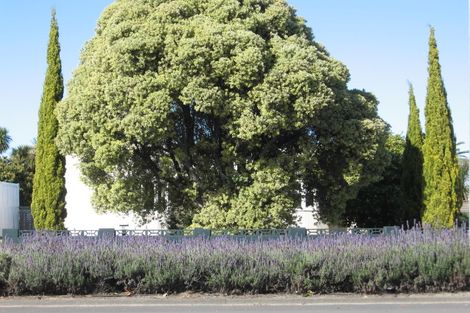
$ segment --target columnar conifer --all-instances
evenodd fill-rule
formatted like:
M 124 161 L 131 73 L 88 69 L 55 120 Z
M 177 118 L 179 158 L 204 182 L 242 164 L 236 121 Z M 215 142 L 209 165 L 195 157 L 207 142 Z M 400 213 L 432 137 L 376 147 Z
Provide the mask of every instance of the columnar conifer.
M 32 212 L 36 229 L 63 229 L 64 225 L 64 219 L 66 215 L 65 206 L 65 160 L 64 156 L 60 154 L 56 146 L 55 142 L 58 130 L 58 122 L 54 112 L 57 104 L 62 98 L 64 88 L 61 67 L 59 37 L 58 26 L 54 10 L 52 15 L 47 56 L 47 62 L 48 64 L 41 103 L 39 113 L 38 134 L 35 161 L 36 171 L 34 177 L 32 203 Z
M 416 104 L 416 101 L 412 85 L 410 83 L 409 92 L 409 108 L 408 127 L 406 137 L 406 144 L 402 159 L 402 173 L 401 184 L 403 204 L 403 212 L 402 217 L 403 221 L 419 220 L 422 212 L 423 200 L 423 179 L 422 175 L 423 167 L 423 156 L 422 152 L 423 140 L 424 140 L 419 117 L 419 111 Z
M 423 168 L 424 184 L 424 207 L 423 222 L 440 227 L 451 227 L 453 223 L 460 206 L 456 190 L 457 190 L 459 169 L 456 154 L 456 145 L 452 122 L 451 113 L 447 101 L 446 93 L 440 70 L 439 58 L 434 29 L 431 27 L 429 42 L 428 79 L 425 112 L 425 128 L 426 136 L 424 141 L 423 152 L 424 163 Z

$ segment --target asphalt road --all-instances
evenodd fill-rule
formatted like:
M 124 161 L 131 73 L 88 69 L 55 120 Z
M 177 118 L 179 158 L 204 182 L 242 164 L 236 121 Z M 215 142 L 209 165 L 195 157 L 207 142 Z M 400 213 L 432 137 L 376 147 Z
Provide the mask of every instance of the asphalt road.
M 233 313 L 238 312 L 277 313 L 284 312 L 293 313 L 320 312 L 327 313 L 332 312 L 385 313 L 389 312 L 412 313 L 439 313 L 443 312 L 470 313 L 470 293 L 462 294 L 414 295 L 394 296 L 371 296 L 349 295 L 321 296 L 306 297 L 294 296 L 249 296 L 235 297 L 187 295 L 165 297 L 159 296 L 131 297 L 45 297 L 40 299 L 36 297 L 26 297 L 0 298 L 0 312 L 16 313 L 37 312 L 51 313 L 55 312 L 74 313 L 90 312 L 105 313 L 133 312 L 140 313 L 154 312 L 185 313 Z

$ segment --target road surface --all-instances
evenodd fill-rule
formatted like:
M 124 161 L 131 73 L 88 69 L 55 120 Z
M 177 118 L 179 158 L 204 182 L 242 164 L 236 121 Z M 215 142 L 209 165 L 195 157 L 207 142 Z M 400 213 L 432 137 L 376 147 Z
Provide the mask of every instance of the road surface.
M 298 296 L 274 295 L 268 296 L 247 296 L 231 297 L 204 295 L 182 295 L 165 297 L 161 296 L 123 297 L 41 297 L 22 297 L 0 298 L 0 313 L 23 313 L 30 312 L 53 313 L 89 313 L 93 312 L 102 313 L 115 313 L 124 312 L 147 313 L 163 312 L 174 313 L 233 313 L 237 312 L 276 313 L 284 312 L 293 313 L 321 312 L 325 313 L 336 312 L 385 313 L 389 312 L 412 313 L 439 313 L 443 312 L 460 313 L 470 313 L 470 293 L 460 293 L 458 294 L 415 295 L 385 296 L 341 295 L 304 297 Z

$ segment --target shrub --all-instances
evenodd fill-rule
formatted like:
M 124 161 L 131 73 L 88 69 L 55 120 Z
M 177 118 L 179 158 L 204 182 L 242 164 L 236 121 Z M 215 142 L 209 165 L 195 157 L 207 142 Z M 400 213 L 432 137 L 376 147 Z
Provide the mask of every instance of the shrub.
M 248 293 L 273 293 L 277 292 L 300 293 L 360 292 L 365 293 L 445 291 L 468 290 L 470 285 L 470 247 L 466 233 L 462 230 L 428 230 L 409 230 L 392 236 L 342 235 L 303 239 L 240 240 L 223 237 L 213 238 L 181 238 L 177 240 L 153 237 L 92 238 L 34 237 L 26 239 L 20 244 L 2 244 L 0 249 L 11 256 L 10 272 L 7 276 L 10 294 L 79 294 L 128 291 L 141 294 L 190 291 L 197 292 L 218 292 L 231 294 Z
M 4 294 L 6 291 L 8 283 L 8 279 L 10 270 L 11 262 L 11 257 L 6 254 L 2 253 L 0 253 L 0 295 Z

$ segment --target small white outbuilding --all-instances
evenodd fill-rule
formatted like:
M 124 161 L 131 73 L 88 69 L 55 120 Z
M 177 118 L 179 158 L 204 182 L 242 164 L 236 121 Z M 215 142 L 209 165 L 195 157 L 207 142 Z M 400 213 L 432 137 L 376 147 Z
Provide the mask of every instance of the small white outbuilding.
M 0 235 L 3 229 L 19 229 L 19 184 L 0 182 Z

